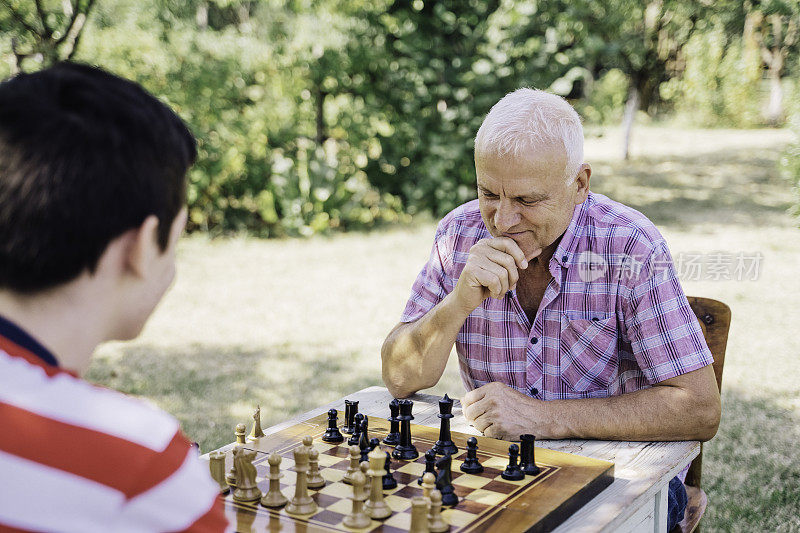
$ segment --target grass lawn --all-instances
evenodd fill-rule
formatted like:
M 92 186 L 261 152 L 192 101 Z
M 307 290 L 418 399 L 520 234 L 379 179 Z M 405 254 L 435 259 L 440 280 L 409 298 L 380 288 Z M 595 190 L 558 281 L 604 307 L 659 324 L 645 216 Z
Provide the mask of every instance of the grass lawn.
M 243 238 L 210 241 L 201 235 L 185 238 L 179 248 L 179 278 L 137 341 L 102 345 L 90 370 L 89 379 L 151 400 L 179 418 L 187 434 L 206 451 L 232 441 L 235 423 L 248 421 L 255 404 L 261 404 L 264 427 L 364 387 L 381 383 L 379 350 L 384 337 L 398 319 L 416 275 L 428 256 L 434 229 L 433 222 L 418 222 L 415 226 L 370 233 L 301 240 L 265 241 Z M 683 253 L 762 253 L 757 280 L 683 280 L 686 294 L 714 297 L 731 305 L 733 317 L 723 383 L 723 417 L 718 435 L 705 447 L 703 480 L 710 502 L 703 528 L 717 531 L 800 531 L 800 341 L 797 328 L 800 290 L 800 230 L 786 212 L 793 198 L 789 185 L 778 177 L 774 164 L 791 136 L 786 130 L 711 131 L 642 127 L 636 129 L 632 161 L 618 161 L 618 131 L 587 141 L 586 158 L 594 166 L 592 188 L 644 212 L 661 228 L 675 257 Z M 459 396 L 464 392 L 453 357 L 435 392 Z

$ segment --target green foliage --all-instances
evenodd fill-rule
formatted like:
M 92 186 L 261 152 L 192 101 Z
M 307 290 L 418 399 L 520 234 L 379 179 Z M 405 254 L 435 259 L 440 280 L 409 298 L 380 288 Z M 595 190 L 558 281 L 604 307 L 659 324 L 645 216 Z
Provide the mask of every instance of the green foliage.
M 605 73 L 593 84 L 587 100 L 585 104 L 578 104 L 579 112 L 587 122 L 595 124 L 618 124 L 622 117 L 622 111 L 628 91 L 628 80 L 624 73 L 618 69 L 612 69 Z
M 41 0 L 42 11 L 31 0 L 0 0 L 0 26 L 0 76 L 41 68 L 71 55 L 137 81 L 177 110 L 198 137 L 199 158 L 189 177 L 190 230 L 217 232 L 242 231 L 262 236 L 303 235 L 408 220 L 411 214 L 428 211 L 440 215 L 474 196 L 473 138 L 485 114 L 501 96 L 521 86 L 547 89 L 572 101 L 590 125 L 619 122 L 629 87 L 638 89 L 645 112 L 675 110 L 701 126 L 757 125 L 765 91 L 760 90 L 763 47 L 774 44 L 764 24 L 775 14 L 792 18 L 784 0 L 749 3 L 752 13 L 735 0 L 699 4 L 685 0 L 556 0 L 545 2 L 516 2 L 509 0 L 135 0 Z M 58 43 L 73 19 L 75 4 L 90 14 L 82 32 Z M 797 73 L 797 45 L 785 44 L 787 73 Z M 753 31 L 742 33 L 747 19 Z
M 705 127 L 753 127 L 762 124 L 761 109 L 763 103 L 760 97 L 762 70 L 758 48 L 755 43 L 744 43 L 739 39 L 731 40 L 720 26 L 709 31 L 693 35 L 684 48 L 686 65 L 682 76 L 668 81 L 661 86 L 661 98 L 674 104 L 674 110 L 690 124 Z
M 314 71 L 323 55 L 310 42 L 331 44 L 306 33 L 294 33 L 292 13 L 276 11 L 266 5 L 246 14 L 250 24 L 264 27 L 263 33 L 240 28 L 241 21 L 229 13 L 208 14 L 209 27 L 198 32 L 193 19 L 195 12 L 161 8 L 160 20 L 144 25 L 122 2 L 99 14 L 98 27 L 86 38 L 80 57 L 84 59 L 104 58 L 100 65 L 137 81 L 169 103 L 189 123 L 198 140 L 199 158 L 189 175 L 189 228 L 210 231 L 246 231 L 263 236 L 308 235 L 335 229 L 368 228 L 384 222 L 407 220 L 401 202 L 390 194 L 379 192 L 369 181 L 363 169 L 372 152 L 370 142 L 342 130 L 340 138 L 315 139 Z M 335 115 L 345 113 L 348 102 L 327 99 L 325 113 Z M 104 27 L 105 20 L 116 21 Z

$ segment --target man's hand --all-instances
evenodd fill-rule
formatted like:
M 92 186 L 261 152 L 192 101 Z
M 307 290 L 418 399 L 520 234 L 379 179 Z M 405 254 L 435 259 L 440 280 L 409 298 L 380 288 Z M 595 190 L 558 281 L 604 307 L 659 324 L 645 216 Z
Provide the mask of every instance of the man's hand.
M 544 414 L 544 409 L 539 404 L 545 403 L 523 394 L 500 382 L 493 382 L 468 392 L 462 399 L 463 413 L 468 422 L 488 437 L 509 440 L 518 440 L 521 434 L 532 433 L 538 438 L 546 438 L 550 437 L 547 425 L 541 417 L 536 416 L 537 412 Z
M 482 239 L 472 246 L 464 268 L 454 290 L 454 294 L 460 306 L 467 312 L 471 312 L 481 304 L 488 297 L 500 299 L 510 290 L 514 289 L 519 278 L 519 270 L 528 268 L 528 263 L 523 252 L 519 246 L 513 239 L 506 237 Z M 542 252 L 539 250 L 536 255 Z

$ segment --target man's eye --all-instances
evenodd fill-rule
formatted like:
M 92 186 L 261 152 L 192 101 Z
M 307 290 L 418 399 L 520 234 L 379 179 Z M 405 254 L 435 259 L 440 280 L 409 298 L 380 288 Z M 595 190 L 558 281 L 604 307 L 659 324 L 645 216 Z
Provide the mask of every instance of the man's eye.
M 524 200 L 520 199 L 519 202 L 521 204 L 524 206 L 531 206 L 535 205 L 540 202 L 537 200 Z
M 482 194 L 485 198 L 491 199 L 495 199 L 499 197 L 496 194 L 490 193 L 483 191 Z

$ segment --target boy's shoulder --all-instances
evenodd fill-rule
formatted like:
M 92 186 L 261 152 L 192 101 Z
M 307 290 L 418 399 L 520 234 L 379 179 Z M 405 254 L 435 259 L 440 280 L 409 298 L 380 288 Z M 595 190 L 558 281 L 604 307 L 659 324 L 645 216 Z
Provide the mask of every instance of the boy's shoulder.
M 4 472 L 4 478 L 15 490 L 8 500 L 0 501 L 0 529 L 7 524 L 34 530 L 68 529 L 83 530 L 112 530 L 147 521 L 161 524 L 156 529 L 181 530 L 196 523 L 216 524 L 211 530 L 223 530 L 224 522 L 221 507 L 215 503 L 218 490 L 172 416 L 145 402 L 118 392 L 93 385 L 68 372 L 11 355 L 0 349 L 0 456 L 0 471 Z M 38 513 L 39 500 L 33 495 L 59 493 L 48 505 L 48 514 Z M 179 506 L 173 506 L 177 498 L 184 502 Z
M 93 438 L 108 446 L 119 445 L 157 452 L 164 450 L 179 431 L 179 423 L 174 417 L 146 402 L 113 390 L 94 385 L 63 370 L 46 368 L 0 350 L 0 401 L 25 411 L 38 420 L 50 422 L 49 435 L 61 430 L 74 433 L 85 429 L 88 438 Z M 51 442 L 57 442 L 61 439 L 47 439 Z

